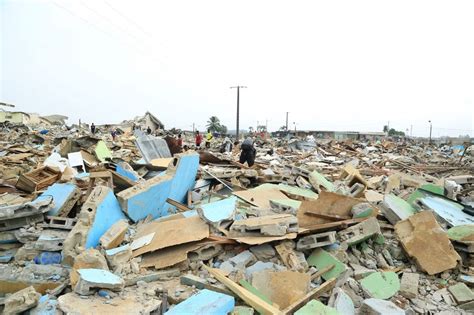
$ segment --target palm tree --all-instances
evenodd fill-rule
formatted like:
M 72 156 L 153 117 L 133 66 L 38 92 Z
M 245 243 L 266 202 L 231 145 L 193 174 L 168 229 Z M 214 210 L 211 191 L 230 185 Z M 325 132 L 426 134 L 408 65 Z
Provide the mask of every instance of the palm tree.
M 216 116 L 211 116 L 208 121 L 207 124 L 207 128 L 211 130 L 211 132 L 217 132 L 219 131 L 221 127 L 219 118 Z

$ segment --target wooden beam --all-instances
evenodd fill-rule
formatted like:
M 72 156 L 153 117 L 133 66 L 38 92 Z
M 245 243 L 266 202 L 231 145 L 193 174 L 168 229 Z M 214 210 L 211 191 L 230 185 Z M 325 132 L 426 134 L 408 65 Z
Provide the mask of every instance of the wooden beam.
M 332 278 L 324 283 L 320 286 L 319 287 L 314 289 L 307 294 L 306 295 L 295 302 L 282 311 L 284 315 L 289 315 L 294 313 L 294 312 L 302 307 L 311 300 L 316 298 L 323 294 L 324 293 L 334 288 L 336 282 L 336 278 Z
M 260 313 L 267 315 L 277 314 L 278 315 L 282 315 L 282 312 L 277 308 L 269 304 L 254 294 L 239 285 L 226 277 L 221 270 L 209 267 L 203 264 L 203 267 L 218 280 L 222 283 L 238 296 L 244 301 L 255 309 Z
M 168 198 L 167 197 L 166 202 L 174 206 L 180 211 L 182 212 L 192 210 L 192 209 L 181 203 L 170 198 Z

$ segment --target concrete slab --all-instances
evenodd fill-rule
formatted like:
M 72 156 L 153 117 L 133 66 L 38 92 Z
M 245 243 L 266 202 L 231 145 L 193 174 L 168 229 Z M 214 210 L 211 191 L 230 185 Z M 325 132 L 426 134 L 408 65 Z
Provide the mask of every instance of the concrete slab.
M 401 198 L 392 194 L 388 194 L 384 196 L 384 199 L 381 205 L 381 208 L 384 215 L 389 221 L 391 224 L 395 225 L 398 221 L 407 219 L 410 216 L 416 213 L 415 209 L 407 202 Z
M 73 184 L 69 183 L 56 183 L 51 186 L 49 186 L 47 190 L 38 197 L 38 199 L 47 198 L 48 195 L 53 197 L 54 206 L 47 212 L 47 215 L 52 216 L 66 216 L 74 206 L 81 196 L 81 192 L 77 186 Z
M 184 204 L 188 191 L 194 187 L 195 179 L 199 165 L 199 155 L 193 152 L 176 155 L 171 165 L 165 173 L 157 176 L 144 182 L 122 191 L 117 194 L 118 199 L 123 210 L 135 223 L 151 214 L 152 218 L 156 218 L 168 215 L 170 210 L 175 208 L 167 203 L 165 199 L 169 198 Z
M 371 298 L 364 300 L 359 312 L 360 315 L 405 315 L 405 311 L 394 304 L 394 303 L 380 299 Z
M 415 298 L 418 294 L 418 287 L 420 276 L 418 273 L 408 273 L 404 272 L 402 276 L 400 286 L 400 294 L 405 297 L 408 298 Z
M 104 141 L 100 140 L 101 141 L 97 142 L 96 146 L 94 151 L 96 156 L 100 161 L 100 162 L 104 162 L 107 160 L 113 159 L 112 158 L 112 153 Z
M 463 304 L 474 300 L 474 294 L 472 291 L 466 284 L 462 283 L 458 283 L 456 284 L 448 287 L 448 291 L 451 293 L 458 304 Z
M 78 281 L 74 287 L 75 292 L 81 295 L 90 295 L 95 293 L 93 289 L 99 288 L 104 289 L 109 289 L 113 291 L 120 291 L 124 288 L 124 283 L 123 279 L 106 270 L 98 269 L 79 269 L 78 271 L 79 277 Z
M 234 297 L 205 289 L 182 302 L 175 306 L 165 313 L 167 315 L 201 314 L 218 315 L 226 315 L 233 310 L 235 305 L 235 301 Z
M 122 211 L 118 202 L 113 192 L 110 188 L 103 186 L 96 186 L 82 207 L 78 217 L 78 221 L 69 234 L 64 243 L 63 250 L 63 262 L 67 265 L 72 265 L 74 258 L 85 249 L 89 248 L 93 248 L 99 245 L 99 241 L 102 236 L 112 225 L 118 221 L 126 218 Z

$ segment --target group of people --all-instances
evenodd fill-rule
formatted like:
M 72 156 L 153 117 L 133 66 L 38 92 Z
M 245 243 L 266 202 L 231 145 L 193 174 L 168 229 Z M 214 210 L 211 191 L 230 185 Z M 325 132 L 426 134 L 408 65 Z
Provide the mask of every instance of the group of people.
M 241 150 L 239 161 L 243 165 L 246 161 L 249 166 L 253 166 L 255 161 L 256 151 L 252 137 L 247 137 L 240 145 L 240 152 Z M 220 153 L 232 152 L 233 148 L 237 147 L 240 144 L 237 140 L 234 144 L 227 136 L 223 142 L 220 149 Z M 196 130 L 195 135 L 195 143 L 196 149 L 200 149 L 204 139 L 200 132 Z M 212 141 L 214 137 L 209 128 L 205 138 L 205 148 L 210 148 Z M 182 134 L 178 134 L 177 144 L 182 148 L 183 146 L 183 141 Z M 111 129 L 111 135 L 114 142 L 116 140 L 117 132 L 115 129 Z M 93 122 L 90 127 L 91 133 L 94 134 L 96 133 L 96 127 Z M 148 135 L 152 133 L 152 129 L 148 126 L 146 130 Z M 132 127 L 134 131 L 136 128 L 135 123 Z
M 240 145 L 240 152 L 241 150 L 239 161 L 243 165 L 246 161 L 249 167 L 254 165 L 256 155 L 256 151 L 252 137 L 247 137 Z M 239 143 L 237 140 L 234 144 L 227 136 L 219 149 L 221 153 L 232 152 L 233 148 L 239 145 Z M 200 149 L 203 140 L 203 136 L 197 130 L 195 133 L 195 143 L 196 149 Z M 211 143 L 213 136 L 209 128 L 206 136 L 205 147 L 210 148 Z

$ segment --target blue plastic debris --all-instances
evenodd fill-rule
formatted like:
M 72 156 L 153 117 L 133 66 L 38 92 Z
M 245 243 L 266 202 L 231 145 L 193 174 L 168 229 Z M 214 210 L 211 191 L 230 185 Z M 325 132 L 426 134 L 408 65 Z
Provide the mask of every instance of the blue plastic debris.
M 33 260 L 35 264 L 38 264 L 45 265 L 56 264 L 60 264 L 62 259 L 62 257 L 61 253 L 57 252 L 43 252 L 36 256 Z
M 200 314 L 213 315 L 225 315 L 229 313 L 233 310 L 235 306 L 235 302 L 234 297 L 205 289 L 182 302 L 177 305 L 165 313 L 167 315 L 179 315 L 190 314 L 196 315 Z

